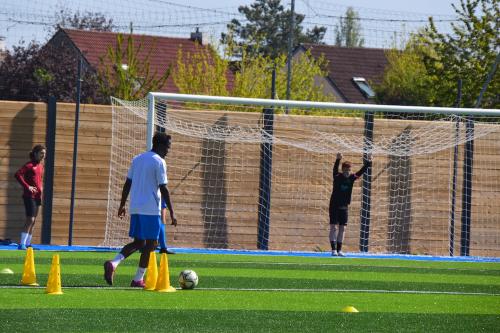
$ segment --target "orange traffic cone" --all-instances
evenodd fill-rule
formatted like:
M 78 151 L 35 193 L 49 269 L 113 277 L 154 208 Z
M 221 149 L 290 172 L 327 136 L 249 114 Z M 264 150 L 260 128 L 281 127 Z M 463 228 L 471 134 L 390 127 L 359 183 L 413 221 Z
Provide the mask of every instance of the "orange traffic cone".
M 150 254 L 147 270 L 144 290 L 153 291 L 154 291 L 157 283 L 158 278 L 158 274 L 157 261 L 155 251 L 152 251 Z
M 169 272 L 167 255 L 166 253 L 162 253 L 160 262 L 160 266 L 158 279 L 156 285 L 155 290 L 159 292 L 174 292 L 177 290 L 171 286 L 170 283 L 170 279 Z
M 23 273 L 21 281 L 21 285 L 32 286 L 37 286 L 39 285 L 36 281 L 35 265 L 34 260 L 34 256 L 33 247 L 28 247 L 26 253 L 26 257 L 25 257 Z
M 51 268 L 49 273 L 47 285 L 46 289 L 46 293 L 49 294 L 54 295 L 63 294 L 61 286 L 60 265 L 59 257 L 58 253 L 53 256 Z

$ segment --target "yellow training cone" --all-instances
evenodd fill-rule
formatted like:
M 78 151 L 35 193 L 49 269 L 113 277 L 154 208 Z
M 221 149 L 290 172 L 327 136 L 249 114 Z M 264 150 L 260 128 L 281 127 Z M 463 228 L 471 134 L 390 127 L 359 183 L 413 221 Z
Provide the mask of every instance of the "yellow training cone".
M 158 274 L 157 261 L 155 251 L 152 251 L 150 254 L 147 270 L 144 290 L 152 291 L 155 290 L 156 284 L 157 284 Z
M 160 263 L 159 274 L 155 289 L 156 291 L 161 292 L 174 292 L 177 290 L 170 285 L 170 281 L 168 263 L 167 255 L 166 253 L 162 253 Z
M 37 284 L 36 280 L 35 265 L 34 260 L 34 256 L 33 247 L 28 247 L 26 253 L 26 257 L 25 257 L 23 273 L 21 281 L 21 285 L 32 286 L 38 286 L 38 282 Z
M 47 285 L 46 289 L 46 293 L 49 294 L 54 295 L 63 294 L 61 286 L 60 265 L 59 257 L 58 253 L 53 256 L 51 268 L 49 273 Z
M 357 313 L 359 312 L 355 307 L 351 306 L 347 306 L 342 309 L 342 312 L 349 313 Z

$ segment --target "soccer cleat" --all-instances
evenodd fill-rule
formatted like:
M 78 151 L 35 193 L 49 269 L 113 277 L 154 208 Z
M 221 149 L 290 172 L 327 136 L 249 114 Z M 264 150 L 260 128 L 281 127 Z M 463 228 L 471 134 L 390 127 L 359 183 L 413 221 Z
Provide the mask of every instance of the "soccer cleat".
M 104 277 L 106 281 L 109 285 L 113 285 L 113 280 L 115 269 L 115 268 L 111 262 L 112 261 L 106 261 L 104 264 Z
M 346 255 L 341 251 L 338 251 L 338 256 L 343 257 Z
M 19 244 L 18 247 L 19 250 L 26 250 L 27 248 L 25 245 L 21 244 Z
M 145 287 L 145 283 L 144 280 L 140 280 L 138 281 L 132 280 L 130 286 L 131 287 L 143 288 Z
M 336 250 L 332 250 L 331 255 L 333 256 L 337 256 L 338 254 Z

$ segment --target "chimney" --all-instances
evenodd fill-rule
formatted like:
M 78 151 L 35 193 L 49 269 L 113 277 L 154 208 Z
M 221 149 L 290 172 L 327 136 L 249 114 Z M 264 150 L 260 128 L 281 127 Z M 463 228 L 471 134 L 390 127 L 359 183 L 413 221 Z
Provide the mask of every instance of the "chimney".
M 196 42 L 198 42 L 201 46 L 203 43 L 203 36 L 202 32 L 200 32 L 198 27 L 197 27 L 195 32 L 192 32 L 191 35 L 190 40 Z

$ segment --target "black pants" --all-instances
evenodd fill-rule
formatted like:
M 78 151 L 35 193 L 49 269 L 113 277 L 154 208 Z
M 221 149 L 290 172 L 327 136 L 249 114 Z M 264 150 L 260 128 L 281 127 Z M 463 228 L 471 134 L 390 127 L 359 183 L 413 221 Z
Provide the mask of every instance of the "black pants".
M 330 224 L 347 225 L 348 217 L 348 208 L 347 206 L 340 208 L 334 204 L 330 200 L 329 211 Z
M 41 199 L 36 199 L 28 197 L 23 197 L 26 215 L 28 217 L 36 217 L 38 209 L 37 208 L 42 205 L 41 204 Z

